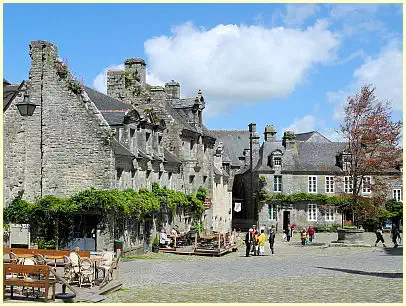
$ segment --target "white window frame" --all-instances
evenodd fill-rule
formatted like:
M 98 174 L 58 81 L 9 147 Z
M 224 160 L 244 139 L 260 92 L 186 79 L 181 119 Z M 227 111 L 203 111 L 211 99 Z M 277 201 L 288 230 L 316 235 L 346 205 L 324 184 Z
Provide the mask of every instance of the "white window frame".
M 325 192 L 328 193 L 334 193 L 335 187 L 335 181 L 334 176 L 326 176 L 325 179 Z
M 269 209 L 268 218 L 270 220 L 275 220 L 276 222 L 277 218 L 277 205 L 275 204 L 269 204 L 269 208 L 267 209 Z M 275 218 L 273 217 L 275 214 Z
M 345 176 L 344 179 L 344 192 L 347 193 L 352 193 L 353 187 L 353 180 L 351 176 Z
M 392 193 L 393 195 L 393 199 L 397 201 L 402 201 L 402 189 L 398 188 L 394 188 Z
M 327 208 L 325 211 L 325 221 L 326 221 L 330 222 L 335 221 L 335 209 L 333 208 Z
M 282 157 L 280 156 L 274 156 L 273 159 L 273 166 L 276 167 L 281 167 L 282 163 Z M 278 159 L 279 164 L 276 164 L 276 162 Z
M 317 204 L 308 204 L 307 219 L 307 221 L 317 221 Z
M 317 193 L 317 176 L 308 176 L 308 193 Z
M 276 192 L 282 192 L 282 176 L 280 175 L 276 175 L 274 176 L 273 191 Z M 279 188 L 277 187 L 281 187 L 279 189 L 281 190 L 276 190 Z M 275 180 L 276 178 L 276 182 Z
M 370 194 L 371 192 L 372 177 L 370 176 L 364 176 L 362 179 L 362 193 L 365 194 Z M 367 178 L 369 181 L 369 187 L 364 186 L 364 180 L 365 182 Z

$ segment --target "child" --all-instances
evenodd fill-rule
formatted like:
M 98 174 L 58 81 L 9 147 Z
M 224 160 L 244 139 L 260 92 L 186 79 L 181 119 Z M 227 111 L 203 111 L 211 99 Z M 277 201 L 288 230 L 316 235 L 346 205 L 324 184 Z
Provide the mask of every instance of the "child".
M 257 243 L 259 248 L 259 252 L 258 255 L 264 255 L 264 249 L 266 238 L 266 236 L 264 232 L 264 229 L 262 229 L 261 232 L 261 234 L 257 236 L 257 241 L 258 241 Z
M 301 235 L 301 240 L 302 246 L 305 246 L 307 237 L 307 233 L 305 229 L 304 228 L 301 232 L 300 237 Z

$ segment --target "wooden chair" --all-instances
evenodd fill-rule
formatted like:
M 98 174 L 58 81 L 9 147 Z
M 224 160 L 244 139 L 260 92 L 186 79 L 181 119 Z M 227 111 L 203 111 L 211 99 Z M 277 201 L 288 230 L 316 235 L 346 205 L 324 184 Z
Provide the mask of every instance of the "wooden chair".
M 82 285 L 89 285 L 89 283 L 91 288 L 92 288 L 94 281 L 94 275 L 93 264 L 91 260 L 86 258 L 82 258 L 80 263 L 79 282 L 79 286 L 82 287 Z

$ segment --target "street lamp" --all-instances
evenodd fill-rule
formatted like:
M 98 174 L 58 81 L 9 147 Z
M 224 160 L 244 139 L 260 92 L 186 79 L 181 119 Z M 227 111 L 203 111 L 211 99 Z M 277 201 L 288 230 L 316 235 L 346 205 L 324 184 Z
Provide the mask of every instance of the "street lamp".
M 26 92 L 24 95 L 24 98 L 22 102 L 16 104 L 17 107 L 21 116 L 32 116 L 34 112 L 37 105 L 31 102 L 28 94 Z

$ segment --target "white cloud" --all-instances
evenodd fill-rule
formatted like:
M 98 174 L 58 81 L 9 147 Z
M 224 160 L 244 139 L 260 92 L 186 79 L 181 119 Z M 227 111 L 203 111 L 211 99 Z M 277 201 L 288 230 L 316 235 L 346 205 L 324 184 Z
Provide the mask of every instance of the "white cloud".
M 106 68 L 101 72 L 97 75 L 93 81 L 93 87 L 97 90 L 101 92 L 106 94 L 107 92 L 107 71 L 111 69 L 125 70 L 124 69 L 124 64 L 119 64 L 121 65 L 112 65 Z M 161 81 L 155 74 L 151 73 L 149 69 L 147 67 L 146 76 L 146 81 L 148 84 L 155 85 L 164 86 L 165 82 Z
M 213 113 L 218 109 L 224 109 L 233 103 L 248 102 L 255 102 L 286 97 L 305 79 L 309 71 L 314 65 L 327 63 L 334 59 L 336 49 L 340 43 L 337 37 L 327 29 L 326 21 L 318 21 L 315 25 L 303 30 L 280 27 L 268 29 L 262 26 L 228 25 L 219 25 L 210 29 L 197 29 L 190 22 L 174 28 L 171 36 L 163 36 L 152 38 L 146 41 L 144 45 L 150 68 L 152 73 L 161 80 L 169 80 L 174 79 L 181 84 L 182 96 L 194 96 L 198 89 L 202 89 L 209 106 L 214 100 L 217 106 L 212 109 Z
M 296 133 L 303 133 L 312 131 L 316 130 L 316 120 L 315 116 L 307 115 L 301 118 L 295 118 L 294 122 L 288 127 L 283 129 L 283 131 L 292 131 Z
M 394 111 L 402 111 L 403 99 L 402 89 L 403 87 L 403 79 L 402 74 L 403 70 L 402 61 L 402 51 L 397 41 L 391 41 L 388 45 L 384 47 L 380 53 L 374 57 L 367 57 L 362 65 L 353 72 L 354 81 L 343 90 L 335 92 L 328 92 L 326 95 L 328 101 L 336 104 L 333 116 L 334 120 L 343 120 L 343 107 L 347 101 L 347 97 L 360 91 L 361 86 L 370 85 L 376 87 L 375 96 L 382 101 L 391 101 L 391 105 Z
M 315 16 L 318 11 L 318 6 L 315 4 L 287 4 L 286 7 L 285 16 L 284 14 L 283 20 L 284 24 L 288 25 L 289 26 L 299 26 L 303 24 L 306 20 L 314 16 Z

